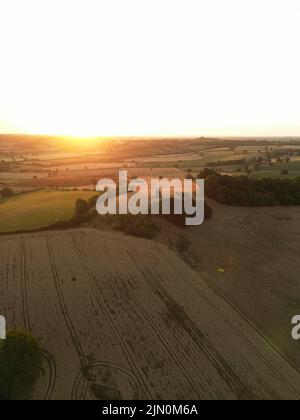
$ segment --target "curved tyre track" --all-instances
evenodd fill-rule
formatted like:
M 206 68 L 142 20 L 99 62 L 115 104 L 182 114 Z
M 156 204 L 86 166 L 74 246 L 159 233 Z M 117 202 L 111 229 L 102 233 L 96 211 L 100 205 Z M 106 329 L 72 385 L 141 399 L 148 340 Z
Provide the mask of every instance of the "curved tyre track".
M 47 362 L 49 370 L 49 380 L 48 385 L 44 399 L 45 400 L 51 400 L 54 391 L 56 379 L 56 365 L 54 357 L 46 350 L 44 350 L 44 358 Z
M 93 368 L 101 366 L 110 367 L 124 373 L 130 377 L 136 385 L 136 386 L 139 392 L 140 390 L 140 386 L 137 382 L 137 378 L 136 377 L 131 371 L 113 363 L 101 362 L 98 361 L 88 366 L 89 370 L 92 370 Z M 84 392 L 80 392 L 80 388 L 82 387 L 81 382 L 85 379 L 81 371 L 79 373 L 76 378 L 75 383 L 76 394 L 75 395 L 75 399 L 78 400 L 86 399 L 86 389 Z M 139 394 L 138 397 L 138 401 L 143 396 Z
M 50 260 L 54 282 L 59 301 L 60 306 L 64 320 L 72 340 L 75 349 L 79 358 L 82 370 L 87 366 L 87 361 L 80 341 L 77 335 L 76 330 L 71 320 L 66 303 L 65 302 L 62 290 L 61 289 L 59 279 L 55 265 L 54 259 L 51 246 L 51 240 L 49 237 L 47 240 L 47 244 Z M 74 382 L 73 388 L 71 393 L 73 398 L 76 392 L 74 388 L 77 382 Z
M 22 267 L 21 271 L 22 287 L 22 293 L 23 313 L 23 318 L 24 326 L 25 330 L 30 331 L 30 321 L 28 305 L 28 299 L 27 288 L 26 275 L 25 254 L 25 241 L 23 237 L 21 240 L 21 251 Z
M 181 328 L 186 331 L 192 340 L 192 346 L 195 353 L 195 358 L 197 361 L 197 355 L 204 355 L 215 370 L 220 373 L 225 382 L 234 394 L 239 394 L 239 398 L 253 398 L 253 395 L 246 388 L 235 373 L 221 356 L 217 350 L 209 343 L 204 335 L 200 332 L 198 327 L 173 298 L 163 286 L 159 278 L 154 276 L 138 257 L 138 255 L 134 255 L 128 251 L 127 252 L 135 263 L 135 265 L 141 273 L 141 278 L 145 287 L 149 290 L 149 293 L 160 296 L 161 301 L 165 303 L 167 307 L 176 308 L 176 312 L 178 316 L 178 328 Z M 194 360 L 186 355 L 186 360 L 189 360 L 191 366 L 197 369 L 197 367 Z M 172 329 L 173 337 L 177 337 L 177 329 Z M 152 282 L 149 283 L 144 279 L 152 277 Z M 177 340 L 181 340 L 179 336 Z
M 26 269 L 25 244 L 25 240 L 23 237 L 21 240 L 21 259 L 22 263 L 21 272 L 22 296 L 23 312 L 23 318 L 24 326 L 25 330 L 30 331 L 31 329 L 31 325 L 29 313 L 28 296 L 27 288 Z M 45 395 L 44 400 L 51 400 L 54 391 L 56 379 L 56 365 L 54 357 L 46 350 L 44 348 L 43 353 L 44 359 L 48 365 L 49 373 L 49 379 L 47 389 Z
M 128 283 L 128 288 L 129 294 L 132 300 L 143 315 L 144 319 L 150 324 L 153 330 L 170 356 L 181 372 L 182 375 L 190 385 L 191 389 L 193 390 L 195 395 L 198 399 L 202 399 L 204 397 L 201 391 L 196 383 L 191 376 L 188 375 L 183 365 L 178 358 L 175 353 L 170 350 L 170 342 L 169 346 L 166 340 L 161 333 L 157 325 L 153 319 L 149 315 L 144 308 L 139 302 L 132 292 L 130 292 L 130 287 Z M 110 258 L 110 260 L 114 267 L 116 273 L 120 281 L 123 282 L 123 278 L 124 280 L 126 276 L 122 276 L 116 264 L 113 263 Z M 107 256 L 109 260 L 110 256 L 106 249 L 104 244 L 100 242 L 100 245 Z
M 54 398 L 95 399 L 90 387 L 92 380 L 106 383 L 108 372 L 91 369 L 99 365 L 109 365 L 111 358 L 116 382 L 110 379 L 110 384 L 120 386 L 121 395 L 130 395 L 130 387 L 117 370 L 131 374 L 135 398 L 147 399 L 166 398 L 215 399 L 300 399 L 300 371 L 266 339 L 258 329 L 221 294 L 208 288 L 186 264 L 166 247 L 156 243 L 109 233 L 82 229 L 65 233 L 52 232 L 46 234 L 20 235 L 5 247 L 0 255 L 2 287 L 1 301 L 12 325 L 22 325 L 42 339 L 44 344 L 51 352 L 43 351 L 45 373 L 35 394 L 36 399 L 50 400 Z M 75 274 L 78 283 L 71 283 Z
M 277 376 L 280 381 L 289 389 L 296 399 L 300 399 L 300 392 L 295 388 L 284 378 L 281 374 L 261 353 L 253 344 L 246 335 L 242 333 L 240 329 L 236 328 L 233 323 L 230 323 L 230 327 L 242 340 L 246 342 L 249 347 L 253 352 L 268 368 L 273 374 Z M 200 296 L 224 322 L 228 323 L 228 320 L 224 314 L 203 292 L 203 291 L 189 280 L 184 278 L 184 282 Z M 247 324 L 257 332 L 263 340 L 270 344 L 261 334 L 244 315 L 237 310 L 225 297 L 219 294 L 221 298 L 239 314 Z M 286 357 L 285 359 L 294 369 L 296 369 Z M 277 352 L 279 351 L 273 346 L 271 347 Z M 278 353 L 281 357 L 283 356 L 279 353 Z
M 129 365 L 133 371 L 136 375 L 140 384 L 144 390 L 145 395 L 151 398 L 153 398 L 150 391 L 146 385 L 143 378 L 138 369 L 133 359 L 130 354 L 130 351 L 119 333 L 114 321 L 105 302 L 100 293 L 97 286 L 97 282 L 95 281 L 94 276 L 90 269 L 86 263 L 81 249 L 75 237 L 74 236 L 73 243 L 75 248 L 79 259 L 86 274 L 91 288 L 95 295 L 97 303 L 99 307 L 105 315 L 107 320 L 109 323 L 123 351 L 127 361 Z
M 258 359 L 267 367 L 269 371 L 273 373 L 278 379 L 290 392 L 293 397 L 300 400 L 300 391 L 298 390 L 288 381 L 282 375 L 267 358 L 262 355 L 262 354 L 242 331 L 238 328 L 236 328 L 234 324 L 228 320 L 225 315 L 201 289 L 192 280 L 185 278 L 181 278 L 187 285 L 190 288 L 197 294 L 201 297 L 202 300 L 206 302 L 209 308 L 211 308 L 212 316 L 216 313 L 238 337 L 246 343 L 249 348 Z M 287 358 L 282 356 L 273 345 L 271 345 L 243 314 L 242 314 L 224 297 L 217 293 L 222 300 L 235 311 L 239 314 L 239 315 L 245 322 L 251 328 L 258 334 L 260 338 L 268 344 L 279 356 L 284 358 L 287 363 L 294 369 L 297 370 L 291 363 Z M 164 257 L 171 265 L 172 261 L 169 260 L 169 255 L 165 252 Z M 156 256 L 152 253 L 152 257 L 156 260 Z M 273 397 L 279 398 L 277 395 Z

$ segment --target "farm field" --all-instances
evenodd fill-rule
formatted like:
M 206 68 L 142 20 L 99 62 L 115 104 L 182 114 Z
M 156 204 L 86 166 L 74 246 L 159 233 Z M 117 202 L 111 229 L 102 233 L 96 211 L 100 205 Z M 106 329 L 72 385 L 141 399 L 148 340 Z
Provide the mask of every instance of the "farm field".
M 45 172 L 27 172 L 29 173 L 23 172 L 8 172 L 6 173 L 0 172 L 0 183 L 1 183 L 19 180 L 30 180 L 34 178 L 44 178 L 48 176 L 49 175 Z
M 6 269 L 0 271 L 0 309 L 7 318 L 9 328 L 20 326 L 33 332 L 45 349 L 45 375 L 36 387 L 34 399 L 202 399 L 206 398 L 215 399 L 300 399 L 300 373 L 275 351 L 239 313 L 202 282 L 201 278 L 167 247 L 158 243 L 90 229 L 80 229 L 60 232 L 1 237 L 0 242 L 0 265 Z
M 213 211 L 213 217 L 209 222 L 195 228 L 185 230 L 182 234 L 181 230 L 168 224 L 162 228 L 164 238 L 171 246 L 175 244 L 179 235 L 185 235 L 192 243 L 184 256 L 209 286 L 229 299 L 243 314 L 249 318 L 264 335 L 300 368 L 300 361 L 299 342 L 292 340 L 291 335 L 291 320 L 295 314 L 299 312 L 300 268 L 299 254 L 300 250 L 300 228 L 299 207 L 272 207 L 254 208 L 225 206 L 211 201 L 208 202 Z M 219 272 L 219 268 L 225 271 Z
M 77 143 L 74 139 L 52 138 L 33 136 L 18 137 L 10 136 L 0 136 L 1 154 L 3 158 L 0 163 L 0 182 L 2 186 L 12 188 L 16 191 L 50 187 L 81 187 L 87 185 L 94 184 L 95 179 L 106 177 L 114 178 L 117 174 L 119 169 L 127 166 L 129 176 L 160 176 L 167 177 L 184 176 L 188 172 L 195 176 L 206 167 L 215 168 L 224 174 L 235 176 L 244 175 L 260 179 L 268 177 L 273 178 L 294 178 L 300 176 L 299 161 L 299 139 L 216 139 L 212 138 L 168 139 L 141 139 L 129 138 L 109 140 L 99 139 L 92 139 Z M 281 174 L 283 170 L 289 174 Z
M 66 221 L 74 215 L 75 201 L 79 198 L 87 199 L 96 194 L 95 192 L 77 191 L 52 191 L 42 190 L 18 195 L 4 200 L 0 200 L 0 232 L 9 232 L 21 230 L 32 230 L 41 228 L 60 221 Z
M 92 163 L 80 164 L 80 163 L 68 165 L 62 165 L 50 166 L 51 170 L 56 170 L 61 171 L 66 170 L 70 171 L 77 170 L 100 169 L 119 168 L 123 168 L 124 166 L 129 167 L 135 167 L 136 165 L 132 163 L 127 163 L 127 164 L 115 162 L 116 163 L 111 162 L 113 163 Z
M 300 161 L 298 160 L 292 160 L 291 162 L 284 164 L 279 164 L 275 166 L 266 168 L 262 167 L 257 171 L 252 173 L 251 176 L 257 179 L 270 178 L 270 179 L 283 178 L 293 178 L 300 177 Z M 287 171 L 287 175 L 283 175 L 281 171 Z
M 84 178 L 93 177 L 99 177 L 100 180 L 102 176 L 103 177 L 110 176 L 114 178 L 118 176 L 120 169 L 126 169 L 129 177 L 134 176 L 155 176 L 157 177 L 161 175 L 164 176 L 172 176 L 179 173 L 184 174 L 180 169 L 174 168 L 168 168 L 168 167 L 160 169 L 154 168 L 143 168 L 135 167 L 125 168 L 115 167 L 113 168 L 93 169 L 81 170 L 83 171 L 77 170 L 72 171 L 68 174 L 66 174 L 65 171 L 59 171 L 56 178 L 61 179 L 59 178 L 66 179 L 74 177 L 86 177 Z

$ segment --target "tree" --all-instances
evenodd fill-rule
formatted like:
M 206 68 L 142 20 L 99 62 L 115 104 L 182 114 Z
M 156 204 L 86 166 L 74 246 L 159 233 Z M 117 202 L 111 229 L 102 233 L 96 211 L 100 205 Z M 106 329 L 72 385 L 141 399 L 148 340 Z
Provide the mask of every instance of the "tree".
M 34 386 L 41 375 L 43 371 L 43 352 L 37 340 L 29 333 L 19 330 L 13 330 L 7 334 L 7 338 L 0 343 L 0 400 L 28 400 L 32 398 Z
M 186 179 L 190 179 L 193 180 L 194 178 L 192 174 L 190 173 L 189 173 L 186 175 Z
M 0 193 L 3 199 L 4 198 L 8 198 L 14 195 L 14 193 L 12 189 L 10 188 L 6 187 L 2 189 Z
M 89 206 L 86 200 L 81 199 L 77 199 L 75 205 L 76 209 L 76 213 L 83 214 L 87 214 L 89 210 Z
M 93 196 L 88 200 L 88 204 L 90 208 L 92 208 L 96 206 L 97 201 L 99 197 L 99 195 L 95 195 Z
M 210 176 L 215 175 L 217 175 L 217 172 L 213 169 L 208 168 L 204 168 L 202 171 L 200 171 L 197 177 L 199 179 L 205 179 Z
M 156 224 L 151 216 L 143 215 L 139 214 L 134 216 L 134 215 L 129 214 L 127 215 L 119 215 L 117 218 L 117 223 L 116 230 L 123 231 L 127 235 L 145 238 L 150 239 L 157 235 L 160 229 L 159 225 Z

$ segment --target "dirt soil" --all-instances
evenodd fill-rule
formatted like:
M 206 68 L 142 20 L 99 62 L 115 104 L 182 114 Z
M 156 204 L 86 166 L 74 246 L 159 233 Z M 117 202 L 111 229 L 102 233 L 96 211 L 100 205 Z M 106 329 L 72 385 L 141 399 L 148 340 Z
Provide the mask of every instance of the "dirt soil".
M 223 399 L 300 399 L 300 373 L 265 340 L 237 311 L 202 281 L 202 276 L 194 271 L 164 244 L 93 229 L 76 229 L 71 231 L 1 237 L 0 242 L 0 312 L 7 317 L 8 327 L 21 326 L 40 338 L 45 354 L 45 374 L 35 390 L 36 399 Z M 201 266 L 206 279 L 221 265 L 227 270 L 222 278 L 225 285 L 234 261 L 225 255 L 223 260 L 212 259 L 207 252 L 205 259 L 208 266 Z M 249 225 L 234 220 L 233 225 L 244 226 L 246 238 Z M 216 275 L 211 282 L 212 286 L 221 281 Z M 213 235 L 212 225 L 202 227 Z M 206 249 L 212 247 L 211 242 L 206 238 Z
M 249 208 L 241 208 L 225 206 L 210 202 L 213 212 L 213 218 L 201 226 L 181 230 L 165 224 L 163 231 L 163 240 L 174 246 L 179 234 L 190 238 L 192 245 L 183 256 L 197 271 L 208 286 L 221 293 L 228 299 L 247 317 L 282 351 L 300 368 L 300 343 L 291 339 L 291 321 L 293 316 L 300 313 L 300 216 L 299 207 Z

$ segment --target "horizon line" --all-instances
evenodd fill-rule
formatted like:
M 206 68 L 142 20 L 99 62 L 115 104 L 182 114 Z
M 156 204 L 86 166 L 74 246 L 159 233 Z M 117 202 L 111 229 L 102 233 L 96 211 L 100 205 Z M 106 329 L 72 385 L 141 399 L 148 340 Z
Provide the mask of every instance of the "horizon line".
M 122 139 L 138 139 L 136 138 L 145 139 L 184 139 L 182 138 L 191 139 L 255 139 L 259 138 L 266 139 L 300 139 L 300 135 L 234 135 L 212 135 L 208 136 L 204 135 L 143 135 L 87 135 L 57 134 L 33 133 L 7 132 L 0 133 L 0 136 L 15 136 L 38 137 L 43 137 L 47 138 L 51 137 L 56 138 L 65 138 L 88 139 L 115 139 L 113 138 Z

